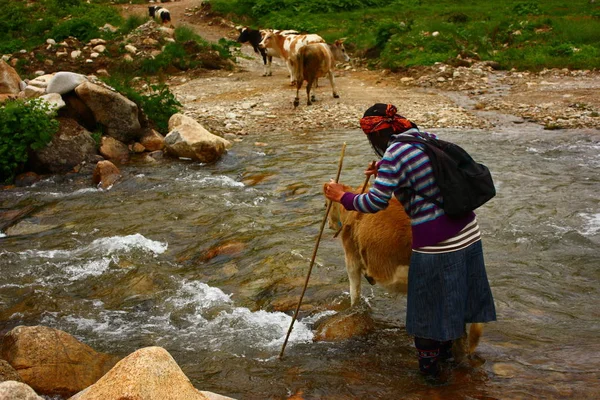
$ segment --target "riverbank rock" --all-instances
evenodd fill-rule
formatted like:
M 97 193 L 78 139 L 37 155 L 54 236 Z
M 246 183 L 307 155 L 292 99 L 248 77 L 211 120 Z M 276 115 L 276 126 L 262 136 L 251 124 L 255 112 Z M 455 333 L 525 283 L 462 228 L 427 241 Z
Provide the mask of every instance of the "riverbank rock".
M 375 323 L 366 306 L 362 305 L 357 307 L 353 307 L 320 321 L 317 325 L 314 337 L 314 341 L 339 341 L 346 340 L 353 337 L 365 335 L 375 330 Z
M 106 189 L 113 185 L 121 176 L 120 171 L 112 162 L 106 160 L 98 162 L 95 168 L 93 173 L 92 180 L 95 185 L 104 189 Z
M 0 383 L 0 400 L 44 400 L 42 397 L 38 396 L 34 390 L 26 384 L 20 382 L 14 381 L 7 381 Z
M 169 128 L 170 132 L 165 138 L 165 142 L 167 153 L 172 156 L 180 158 L 188 158 L 195 161 L 206 163 L 211 163 L 219 160 L 226 151 L 232 145 L 229 141 L 211 133 L 192 118 L 181 114 L 174 114 L 169 120 Z
M 99 149 L 99 152 L 104 158 L 115 161 L 119 163 L 128 161 L 130 157 L 129 148 L 123 143 L 112 137 L 108 136 L 104 136 L 101 140 L 101 145 Z
M 151 152 L 164 149 L 165 147 L 165 139 L 163 135 L 153 129 L 147 128 L 149 129 L 145 129 L 140 139 L 140 144 L 142 144 L 146 150 L 146 151 Z
M 16 381 L 21 382 L 22 380 L 20 376 L 17 372 L 8 362 L 4 360 L 0 360 L 0 382 L 9 381 Z
M 166 350 L 160 347 L 149 347 L 140 349 L 121 360 L 96 383 L 72 397 L 68 400 L 116 400 L 120 399 L 139 400 L 181 400 L 232 399 L 222 396 L 197 390 L 188 379 L 172 357 Z
M 59 129 L 47 146 L 39 150 L 34 150 L 34 156 L 31 161 L 34 166 L 34 171 L 40 173 L 63 173 L 71 171 L 75 166 L 90 159 L 97 154 L 96 148 L 96 144 L 90 133 L 83 127 L 74 120 L 69 118 L 58 118 L 59 125 Z
M 19 93 L 21 89 L 20 82 L 21 84 L 21 79 L 15 69 L 9 65 L 3 60 L 0 59 L 0 94 L 15 95 Z
M 18 326 L 4 336 L 2 342 L 2 356 L 19 374 L 24 382 L 40 394 L 49 395 L 70 396 L 93 384 L 111 368 L 117 361 L 117 357 L 107 354 L 97 352 L 90 347 L 80 342 L 66 332 L 42 326 Z
M 135 103 L 119 93 L 112 91 L 107 88 L 88 82 L 84 82 L 75 88 L 76 94 L 86 105 L 92 112 L 96 121 L 106 127 L 105 133 L 122 142 L 127 143 L 137 139 L 140 134 L 141 126 L 138 117 L 138 108 Z

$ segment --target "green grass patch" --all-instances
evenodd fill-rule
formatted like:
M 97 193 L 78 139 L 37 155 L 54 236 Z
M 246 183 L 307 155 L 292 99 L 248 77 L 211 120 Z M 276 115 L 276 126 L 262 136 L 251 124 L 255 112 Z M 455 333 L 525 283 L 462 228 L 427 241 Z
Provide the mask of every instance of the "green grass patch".
M 481 59 L 498 61 L 506 68 L 539 70 L 547 67 L 596 69 L 600 67 L 600 58 L 594 56 L 600 48 L 600 5 L 584 0 L 565 1 L 561 0 L 534 1 L 510 0 L 495 2 L 484 0 L 439 0 L 432 2 L 421 0 L 358 1 L 352 0 L 306 0 L 302 2 L 287 0 L 211 0 L 212 8 L 239 23 L 263 28 L 292 29 L 319 34 L 329 41 L 342 37 L 346 37 L 346 44 L 359 56 L 370 58 L 372 65 L 396 69 L 419 65 L 428 65 L 438 62 L 446 62 L 460 54 L 470 54 Z

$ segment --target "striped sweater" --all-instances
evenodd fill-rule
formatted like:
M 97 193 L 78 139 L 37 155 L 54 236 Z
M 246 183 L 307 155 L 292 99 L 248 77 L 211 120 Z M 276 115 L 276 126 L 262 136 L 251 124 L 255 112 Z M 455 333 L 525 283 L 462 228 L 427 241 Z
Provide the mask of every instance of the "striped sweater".
M 413 238 L 412 248 L 416 249 L 426 246 L 431 246 L 455 236 L 468 224 L 474 220 L 476 214 L 472 213 L 463 218 L 454 219 L 447 216 L 441 208 L 408 189 L 420 192 L 442 203 L 443 200 L 435 179 L 430 161 L 423 149 L 425 145 L 418 143 L 395 142 L 392 140 L 379 164 L 377 177 L 373 185 L 366 194 L 359 195 L 347 192 L 343 196 L 341 202 L 347 210 L 352 210 L 367 213 L 375 213 L 386 208 L 393 195 L 401 202 L 410 218 Z M 418 129 L 410 129 L 400 135 L 407 135 L 418 136 Z M 433 134 L 421 133 L 436 138 Z

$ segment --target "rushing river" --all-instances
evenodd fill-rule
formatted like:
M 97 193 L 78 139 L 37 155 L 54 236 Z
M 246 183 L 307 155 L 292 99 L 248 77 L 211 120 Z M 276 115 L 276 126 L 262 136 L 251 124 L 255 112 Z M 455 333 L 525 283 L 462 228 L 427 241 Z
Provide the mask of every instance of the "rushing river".
M 363 134 L 357 131 L 288 135 L 273 133 L 260 138 L 266 147 L 248 137 L 235 145 L 220 163 L 207 166 L 177 160 L 151 164 L 134 161 L 122 167 L 123 179 L 109 190 L 94 189 L 88 176 L 53 177 L 29 187 L 0 191 L 0 210 L 37 207 L 32 214 L 0 235 L 0 335 L 18 325 L 45 325 L 66 331 L 97 350 L 125 356 L 142 347 L 158 345 L 169 351 L 196 387 L 241 399 L 281 399 L 293 396 L 308 399 L 509 399 L 595 398 L 600 392 L 600 133 L 596 131 L 546 131 L 517 124 L 513 130 L 459 132 L 439 129 L 436 133 L 462 145 L 492 170 L 499 195 L 477 212 L 484 242 L 488 274 L 497 306 L 498 321 L 487 325 L 475 360 L 455 369 L 448 384 L 433 387 L 419 376 L 411 339 L 404 331 L 405 298 L 392 296 L 364 282 L 363 292 L 378 326 L 374 334 L 336 343 L 312 341 L 315 320 L 348 304 L 348 287 L 341 245 L 326 229 L 306 294 L 283 360 L 277 358 L 301 291 L 325 208 L 320 185 L 335 175 L 342 142 L 347 143 L 341 182 L 357 186 L 364 180 L 363 168 L 374 158 Z

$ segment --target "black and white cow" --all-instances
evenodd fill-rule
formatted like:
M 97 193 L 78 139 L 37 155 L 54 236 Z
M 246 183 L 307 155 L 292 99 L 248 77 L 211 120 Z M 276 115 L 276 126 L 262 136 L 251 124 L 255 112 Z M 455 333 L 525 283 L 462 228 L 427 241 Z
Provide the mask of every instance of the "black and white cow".
M 161 20 L 163 24 L 169 23 L 171 20 L 170 13 L 168 9 L 158 6 L 150 6 L 148 7 L 149 11 L 149 16 L 152 18 L 159 19 Z
M 273 56 L 278 57 L 277 53 L 271 49 L 264 48 L 260 48 L 259 45 L 269 30 L 256 30 L 246 27 L 236 27 L 240 33 L 237 41 L 241 43 L 249 43 L 253 48 L 255 52 L 261 54 L 262 58 L 263 58 L 264 70 L 263 76 L 272 76 L 271 68 L 272 60 Z

